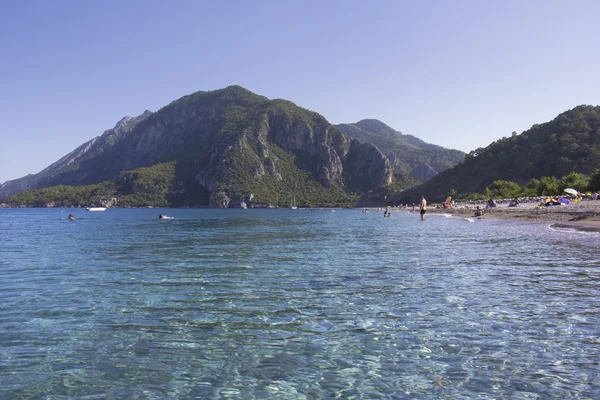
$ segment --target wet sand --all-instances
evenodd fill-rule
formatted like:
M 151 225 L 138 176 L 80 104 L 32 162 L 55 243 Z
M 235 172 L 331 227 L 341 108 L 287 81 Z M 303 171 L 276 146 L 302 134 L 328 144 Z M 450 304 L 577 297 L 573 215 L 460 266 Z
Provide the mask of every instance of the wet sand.
M 526 222 L 545 222 L 554 223 L 556 226 L 576 228 L 586 230 L 596 230 L 600 231 L 600 201 L 584 201 L 564 206 L 539 206 L 539 203 L 523 203 L 516 207 L 510 207 L 506 204 L 501 204 L 497 207 L 492 209 L 485 209 L 485 203 L 464 205 L 460 204 L 452 209 L 447 209 L 428 207 L 427 213 L 446 213 L 459 215 L 467 217 L 474 217 L 475 212 L 475 208 L 478 204 L 485 213 L 482 217 L 476 217 L 483 219 L 492 218 L 510 220 L 518 220 Z

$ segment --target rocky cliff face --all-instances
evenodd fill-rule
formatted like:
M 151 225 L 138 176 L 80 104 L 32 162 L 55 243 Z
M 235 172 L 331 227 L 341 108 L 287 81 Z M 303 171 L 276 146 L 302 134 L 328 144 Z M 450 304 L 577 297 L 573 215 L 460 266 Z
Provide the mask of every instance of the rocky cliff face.
M 403 134 L 391 128 L 380 121 L 372 119 L 366 119 L 356 123 L 336 125 L 337 127 L 353 138 L 373 144 L 383 151 L 385 155 L 390 161 L 393 168 L 398 172 L 422 182 L 429 180 L 440 172 L 449 167 L 456 165 L 464 160 L 465 154 L 457 150 L 446 149 L 439 146 L 427 143 L 411 135 Z
M 392 169 L 387 159 L 375 146 L 358 142 L 330 124 L 319 114 L 303 109 L 288 101 L 266 99 L 237 86 L 211 92 L 198 92 L 175 101 L 155 113 L 147 112 L 136 118 L 125 117 L 111 130 L 83 145 L 38 174 L 2 185 L 3 195 L 11 194 L 24 188 L 36 188 L 61 184 L 70 185 L 82 185 L 117 179 L 122 172 L 174 160 L 178 165 L 174 184 L 181 193 L 183 186 L 197 185 L 210 192 L 210 205 L 222 207 L 229 204 L 228 196 L 240 197 L 240 193 L 255 188 L 264 196 L 269 194 L 267 190 L 291 190 L 295 183 L 294 172 L 297 168 L 305 170 L 325 188 L 339 187 L 359 192 L 390 184 L 392 177 Z
M 373 188 L 381 186 L 386 186 L 392 183 L 393 170 L 389 162 L 382 152 L 374 146 L 368 143 L 364 143 L 354 140 L 351 144 L 346 161 L 347 167 L 345 171 L 346 176 L 350 179 L 359 180 L 359 187 L 364 188 L 368 186 L 370 181 L 376 183 Z M 366 184 L 360 183 L 360 180 L 364 180 Z
M 410 176 L 411 177 L 419 181 L 424 182 L 429 180 L 439 173 L 428 164 L 420 164 L 411 171 Z

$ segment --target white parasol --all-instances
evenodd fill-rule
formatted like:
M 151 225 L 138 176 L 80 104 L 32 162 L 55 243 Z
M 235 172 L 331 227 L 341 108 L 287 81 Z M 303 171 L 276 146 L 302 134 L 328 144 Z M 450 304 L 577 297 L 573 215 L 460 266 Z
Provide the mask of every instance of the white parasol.
M 572 188 L 568 188 L 564 189 L 564 192 L 574 195 L 577 195 L 579 192 L 576 190 Z

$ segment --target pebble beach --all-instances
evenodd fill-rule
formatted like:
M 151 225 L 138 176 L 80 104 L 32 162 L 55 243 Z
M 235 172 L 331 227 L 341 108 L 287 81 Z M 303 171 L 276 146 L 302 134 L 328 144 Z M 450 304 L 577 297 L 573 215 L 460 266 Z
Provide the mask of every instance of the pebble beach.
M 509 207 L 508 203 L 500 204 L 494 208 L 485 208 L 487 203 L 458 203 L 451 209 L 438 208 L 433 205 L 427 209 L 428 213 L 447 213 L 473 217 L 477 206 L 484 211 L 484 215 L 476 218 L 490 218 L 512 220 L 519 220 L 529 222 L 546 222 L 586 229 L 600 230 L 600 200 L 584 200 L 577 203 L 572 202 L 568 205 L 546 206 L 541 206 L 541 201 L 524 202 L 515 207 Z

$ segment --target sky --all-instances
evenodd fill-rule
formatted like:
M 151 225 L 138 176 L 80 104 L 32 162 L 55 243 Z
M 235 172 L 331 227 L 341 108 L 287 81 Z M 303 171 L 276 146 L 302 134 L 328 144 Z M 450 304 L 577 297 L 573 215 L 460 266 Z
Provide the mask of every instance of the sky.
M 351 123 L 367 118 L 378 119 L 398 131 L 441 146 L 469 152 L 515 132 L 521 133 L 537 123 L 548 122 L 561 113 L 582 104 L 600 105 L 600 0 L 531 0 L 525 1 L 435 0 L 415 1 L 393 0 L 306 0 L 138 1 L 25 0 L 0 2 L 0 183 L 38 172 L 87 141 L 113 127 L 123 116 L 137 116 L 147 109 L 154 111 L 189 93 L 238 85 L 269 98 L 284 98 L 324 116 L 330 123 Z

